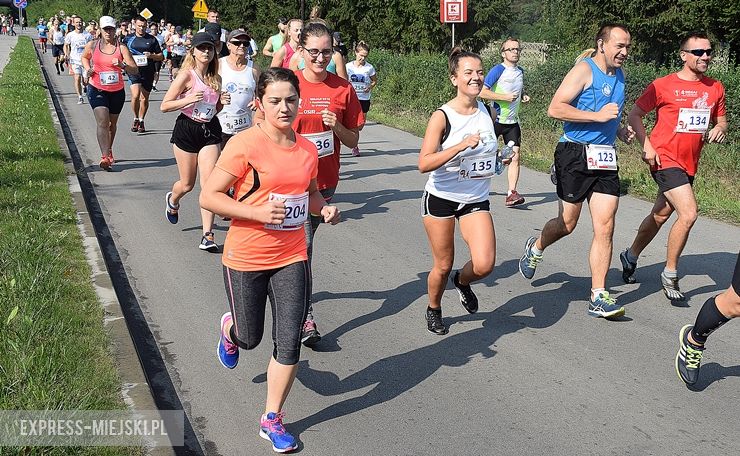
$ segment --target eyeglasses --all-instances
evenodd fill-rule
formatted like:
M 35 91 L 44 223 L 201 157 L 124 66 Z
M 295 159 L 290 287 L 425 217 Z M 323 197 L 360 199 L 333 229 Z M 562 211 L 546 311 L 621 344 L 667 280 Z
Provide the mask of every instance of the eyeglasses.
M 332 50 L 334 49 L 325 49 L 321 50 L 317 49 L 311 49 L 305 48 L 305 51 L 309 54 L 311 58 L 317 58 L 320 53 L 324 58 L 328 58 L 332 56 L 334 51 Z
M 688 50 L 684 49 L 681 51 L 690 53 L 695 56 L 700 57 L 701 57 L 706 53 L 707 56 L 711 56 L 712 52 L 711 48 L 707 49 L 694 49 Z
M 521 52 L 521 48 L 507 48 L 502 51 L 507 52 L 517 52 L 517 53 Z
M 248 42 L 250 41 L 230 41 L 230 44 L 234 45 L 236 47 L 248 47 L 250 43 Z

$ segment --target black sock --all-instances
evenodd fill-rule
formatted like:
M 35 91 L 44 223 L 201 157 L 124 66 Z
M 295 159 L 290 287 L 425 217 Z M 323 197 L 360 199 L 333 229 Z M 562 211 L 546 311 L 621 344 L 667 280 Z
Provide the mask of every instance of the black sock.
M 698 315 L 691 333 L 692 337 L 696 343 L 703 346 L 710 334 L 730 320 L 721 313 L 716 306 L 715 297 L 711 297 L 705 302 Z

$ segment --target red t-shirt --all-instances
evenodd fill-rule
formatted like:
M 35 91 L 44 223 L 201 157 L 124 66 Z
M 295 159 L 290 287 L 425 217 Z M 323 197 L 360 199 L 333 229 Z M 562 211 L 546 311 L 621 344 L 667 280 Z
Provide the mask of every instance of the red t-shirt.
M 307 135 L 330 131 L 331 129 L 323 123 L 321 113 L 326 107 L 337 115 L 337 122 L 342 124 L 347 129 L 359 128 L 366 122 L 360 103 L 354 90 L 349 82 L 329 72 L 324 82 L 314 83 L 305 80 L 301 69 L 295 72 L 299 79 L 301 96 L 297 118 L 293 125 L 297 133 Z M 337 135 L 332 133 L 333 141 L 333 153 L 327 150 L 329 154 L 319 159 L 318 186 L 320 190 L 337 187 L 339 179 L 340 157 L 341 144 Z M 307 138 L 316 144 L 327 144 L 327 138 L 315 137 Z
M 697 170 L 702 146 L 704 141 L 704 131 L 709 129 L 709 123 L 726 114 L 724 86 L 718 81 L 705 76 L 700 81 L 690 81 L 682 80 L 674 73 L 652 81 L 636 102 L 637 106 L 647 113 L 657 108 L 656 123 L 649 136 L 650 142 L 659 155 L 661 165 L 653 170 L 681 167 L 689 176 L 694 176 Z
M 317 152 L 312 143 L 297 134 L 294 146 L 287 149 L 272 142 L 258 126 L 254 126 L 232 137 L 221 154 L 216 166 L 239 179 L 235 183 L 235 199 L 244 203 L 257 206 L 267 202 L 273 194 L 288 195 L 298 197 L 306 193 L 311 180 L 317 176 Z M 241 271 L 261 271 L 278 268 L 307 259 L 307 254 L 304 229 L 302 225 L 289 230 L 279 229 L 251 220 L 233 219 L 224 244 L 222 262 L 227 267 Z M 305 215 L 309 211 L 306 200 Z

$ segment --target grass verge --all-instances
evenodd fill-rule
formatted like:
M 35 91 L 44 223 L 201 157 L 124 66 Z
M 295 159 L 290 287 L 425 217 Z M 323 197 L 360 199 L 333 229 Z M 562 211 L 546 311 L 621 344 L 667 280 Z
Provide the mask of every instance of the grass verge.
M 102 324 L 104 314 L 90 281 L 91 272 L 85 259 L 59 145 L 48 107 L 45 89 L 32 42 L 28 37 L 20 37 L 0 80 L 0 410 L 112 410 L 125 408 L 120 393 L 120 380 L 109 349 L 109 341 Z M 141 454 L 140 448 L 31 447 L 27 448 L 1 448 L 1 454 L 59 454 L 118 455 Z

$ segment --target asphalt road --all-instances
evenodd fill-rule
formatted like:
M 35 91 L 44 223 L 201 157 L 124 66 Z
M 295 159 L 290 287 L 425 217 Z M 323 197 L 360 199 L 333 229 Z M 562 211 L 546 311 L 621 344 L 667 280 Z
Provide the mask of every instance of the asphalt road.
M 504 208 L 505 179 L 495 178 L 491 198 L 497 237 L 497 264 L 491 276 L 472 287 L 480 299 L 480 312 L 469 316 L 460 305 L 455 290 L 447 288 L 442 306 L 451 333 L 442 337 L 428 333 L 425 325 L 426 277 L 432 261 L 420 217 L 420 198 L 426 177 L 415 169 L 420 138 L 382 125 L 370 124 L 361 133 L 362 157 L 353 157 L 343 149 L 341 180 L 335 201 L 345 218 L 338 226 L 323 226 L 317 234 L 315 259 L 315 313 L 323 338 L 316 350 L 304 349 L 297 380 L 286 405 L 288 429 L 300 437 L 300 451 L 310 455 L 371 454 L 397 455 L 460 454 L 736 454 L 740 445 L 737 415 L 740 386 L 740 326 L 734 321 L 711 336 L 697 391 L 688 390 L 673 371 L 678 328 L 692 321 L 705 299 L 728 285 L 740 243 L 740 228 L 703 218 L 698 219 L 680 263 L 681 285 L 690 300 L 685 307 L 674 307 L 660 292 L 659 277 L 665 253 L 667 229 L 661 232 L 639 261 L 638 284 L 626 285 L 621 281 L 618 251 L 628 245 L 651 204 L 629 197 L 621 198 L 615 233 L 615 250 L 607 284 L 628 312 L 621 322 L 590 318 L 585 311 L 590 280 L 586 253 L 591 239 L 590 219 L 586 210 L 575 233 L 548 249 L 533 281 L 523 280 L 516 268 L 525 241 L 557 213 L 556 194 L 547 174 L 522 169 L 520 190 L 528 202 L 516 210 Z M 88 104 L 77 106 L 70 76 L 53 75 L 50 53 L 43 57 L 88 170 L 128 275 L 157 341 L 181 400 L 207 454 L 238 455 L 271 454 L 269 444 L 256 435 L 265 397 L 265 368 L 272 349 L 269 328 L 261 346 L 250 352 L 242 351 L 239 366 L 232 372 L 221 367 L 215 355 L 219 318 L 227 308 L 219 256 L 198 250 L 201 231 L 196 192 L 183 199 L 179 225 L 170 225 L 164 217 L 164 195 L 178 175 L 169 139 L 176 115 L 158 112 L 167 82 L 153 96 L 145 134 L 129 133 L 132 117 L 128 104 L 122 113 L 115 149 L 115 172 L 100 172 L 93 116 Z M 468 260 L 464 243 L 458 238 L 456 268 Z M 218 221 L 216 240 L 222 244 L 228 224 Z

